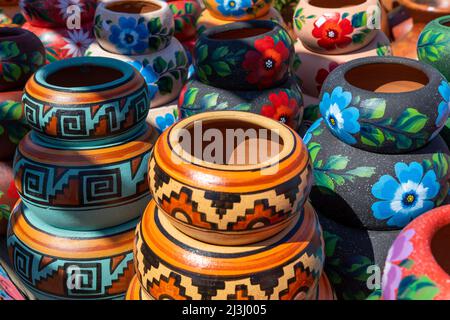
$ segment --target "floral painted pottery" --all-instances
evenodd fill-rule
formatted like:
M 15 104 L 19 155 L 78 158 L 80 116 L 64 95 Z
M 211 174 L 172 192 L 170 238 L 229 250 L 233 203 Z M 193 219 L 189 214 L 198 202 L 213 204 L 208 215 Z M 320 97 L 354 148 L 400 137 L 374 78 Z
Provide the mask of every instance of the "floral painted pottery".
M 163 1 L 155 0 L 140 1 L 136 0 L 110 1 L 99 3 L 96 11 L 94 31 L 98 42 L 103 49 L 112 53 L 128 55 L 142 55 L 156 52 L 165 48 L 169 45 L 174 32 L 174 21 L 172 12 L 167 3 Z
M 0 27 L 0 91 L 10 91 L 13 89 L 21 89 L 31 75 L 40 67 L 45 64 L 45 49 L 39 38 L 29 31 L 20 28 L 8 27 Z
M 444 126 L 449 114 L 448 99 L 449 85 L 443 76 L 434 68 L 424 63 L 409 59 L 397 57 L 370 57 L 351 61 L 335 69 L 324 82 L 321 94 L 320 110 L 327 126 L 334 136 L 351 146 L 373 152 L 388 154 L 397 153 L 406 153 L 421 148 L 435 138 Z
M 319 218 L 323 231 L 326 257 L 325 262 L 325 270 L 339 300 L 364 300 L 376 290 L 376 281 L 381 279 L 384 263 L 389 249 L 394 240 L 400 232 L 396 230 L 386 231 L 375 231 L 358 228 L 349 227 L 345 225 L 328 218 L 319 212 Z M 331 206 L 328 210 L 334 210 Z M 339 213 L 338 208 L 334 212 Z M 375 286 L 370 288 L 368 284 Z
M 2 6 L 0 3 L 0 24 L 15 24 L 19 26 L 25 23 L 25 19 L 21 12 L 19 7 L 17 6 Z
M 450 205 L 432 210 L 421 216 L 406 227 L 397 238 L 389 251 L 383 276 L 383 282 L 382 299 L 387 300 L 450 300 L 450 257 L 448 249 L 450 242 Z
M 19 198 L 14 182 L 13 170 L 11 162 L 0 162 L 0 177 L 1 175 L 0 184 L 0 235 L 2 236 L 6 233 L 6 229 L 8 222 L 9 217 L 12 209 Z
M 20 7 L 27 21 L 33 26 L 47 28 L 62 28 L 69 27 L 70 24 L 75 23 L 85 24 L 93 22 L 97 0 L 20 0 Z M 80 16 L 77 20 L 76 16 L 79 14 Z
M 203 83 L 194 78 L 188 82 L 182 91 L 179 98 L 179 103 L 180 117 L 185 118 L 197 114 L 209 111 L 222 110 L 234 110 L 245 111 L 259 114 L 278 121 L 287 125 L 295 130 L 299 128 L 302 121 L 303 113 L 303 100 L 301 91 L 295 79 L 290 78 L 283 84 L 274 88 L 263 90 L 239 91 L 233 91 L 217 88 Z
M 450 16 L 444 16 L 429 23 L 423 30 L 418 40 L 417 49 L 419 60 L 420 60 L 431 65 L 437 69 L 450 81 Z
M 150 105 L 149 93 L 144 78 L 129 64 L 109 58 L 101 57 L 81 57 L 52 63 L 42 68 L 27 82 L 23 99 L 24 110 L 28 124 L 36 132 L 54 139 L 80 141 L 115 137 L 134 128 L 145 121 Z
M 272 0 L 204 0 L 205 8 L 210 11 L 212 15 L 219 19 L 231 21 L 237 21 L 250 20 L 265 16 L 271 7 Z
M 277 86 L 283 83 L 288 79 L 293 63 L 294 52 L 292 40 L 286 30 L 281 27 L 278 23 L 270 21 L 255 21 L 239 22 L 212 28 L 203 32 L 198 38 L 194 52 L 194 67 L 199 80 L 212 86 L 234 90 L 248 90 L 263 89 Z
M 329 280 L 327 275 L 323 272 L 319 282 L 315 296 L 312 300 L 324 301 L 325 300 L 337 300 L 337 298 L 334 292 L 334 290 Z
M 439 135 L 422 149 L 406 154 L 393 154 L 389 155 L 373 153 L 356 148 L 344 143 L 332 135 L 325 125 L 325 120 L 321 119 L 312 125 L 310 129 L 303 139 L 307 145 L 313 163 L 315 182 L 310 196 L 313 206 L 322 214 L 344 225 L 372 230 L 381 230 L 400 229 L 404 227 L 412 220 L 431 209 L 447 203 L 446 197 L 449 189 L 448 182 L 450 174 L 448 169 L 450 153 L 443 139 Z M 355 197 L 355 190 L 358 190 L 359 197 Z
M 107 52 L 100 47 L 97 43 L 93 43 L 86 52 L 86 56 L 93 56 L 108 57 L 127 62 L 140 72 L 146 81 L 150 96 L 151 102 L 151 108 L 156 108 L 172 101 L 177 98 L 187 78 L 189 65 L 187 56 L 183 47 L 177 39 L 173 38 L 169 46 L 159 52 L 144 55 L 136 56 L 119 55 Z
M 312 51 L 324 54 L 343 54 L 359 50 L 369 44 L 378 32 L 381 16 L 381 9 L 378 0 L 345 0 L 341 1 L 329 0 L 300 0 L 295 11 L 293 23 L 295 32 L 298 37 L 303 43 L 305 47 Z
M 27 300 L 35 300 L 31 293 L 28 292 L 23 286 L 23 285 L 14 273 L 7 265 L 6 261 L 0 258 L 0 301 L 11 301 L 16 300 L 20 301 Z
M 7 243 L 10 260 L 16 273 L 38 299 L 93 299 L 97 300 L 112 299 L 123 299 L 129 283 L 134 275 L 133 256 L 133 247 L 136 219 L 125 224 L 108 229 L 86 232 L 65 230 L 52 227 L 39 220 L 30 209 L 19 201 L 11 217 L 8 233 Z
M 178 122 L 179 118 L 178 106 L 176 101 L 172 101 L 172 102 L 166 105 L 159 107 L 151 109 L 147 117 L 146 122 L 160 133 L 166 130 L 175 123 Z
M 201 13 L 202 9 L 196 0 L 181 0 L 179 1 L 173 1 L 168 4 L 173 14 L 174 18 L 174 29 L 175 27 L 174 35 L 178 40 L 183 41 L 191 39 L 196 36 L 196 22 Z
M 195 300 L 297 300 L 310 299 L 314 294 L 321 275 L 324 260 L 323 243 L 320 226 L 313 208 L 309 204 L 305 207 L 304 214 L 298 216 L 282 231 L 268 240 L 247 246 L 216 246 L 195 240 L 176 229 L 152 200 L 147 208 L 141 223 L 137 227 L 134 252 L 135 258 L 136 273 L 144 290 L 154 299 Z
M 365 47 L 354 52 L 338 55 L 329 55 L 313 52 L 306 48 L 299 39 L 295 44 L 295 53 L 301 62 L 294 71 L 296 76 L 300 78 L 302 82 L 302 91 L 305 93 L 314 97 L 319 97 L 323 84 L 330 73 L 340 65 L 353 60 L 360 58 L 375 56 L 392 56 L 390 41 L 382 31 L 378 31 L 376 37 Z
M 297 134 L 288 127 L 259 115 L 248 117 L 246 113 L 234 111 L 217 111 L 196 115 L 181 121 L 163 133 L 155 145 L 149 164 L 149 185 L 153 198 L 174 225 L 188 235 L 205 242 L 224 245 L 237 245 L 260 241 L 268 238 L 281 231 L 299 215 L 308 196 L 312 182 L 312 174 L 306 148 Z M 191 144 L 203 137 L 203 132 L 207 133 L 209 129 L 222 132 L 224 137 L 222 145 L 228 145 L 235 149 L 227 148 L 226 154 L 212 158 L 202 156 L 207 152 L 207 145 L 194 151 L 180 143 L 180 139 L 190 139 Z M 234 145 L 235 136 L 226 134 L 224 128 L 247 131 L 254 129 L 256 146 Z M 185 130 L 191 130 L 190 137 L 183 138 Z M 259 137 L 256 132 L 266 132 L 266 137 Z M 250 158 L 250 153 L 256 153 L 260 156 Z M 193 131 L 193 126 L 202 126 Z M 279 139 L 283 141 L 280 146 Z M 200 156 L 196 155 L 201 150 Z

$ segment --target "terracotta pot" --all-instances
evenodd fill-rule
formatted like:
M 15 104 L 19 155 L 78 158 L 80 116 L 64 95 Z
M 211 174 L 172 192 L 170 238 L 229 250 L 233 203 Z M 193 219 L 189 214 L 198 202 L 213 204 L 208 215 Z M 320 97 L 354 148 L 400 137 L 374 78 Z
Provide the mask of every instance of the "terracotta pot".
M 307 144 L 314 168 L 315 182 L 310 197 L 315 208 L 324 215 L 345 225 L 372 230 L 385 230 L 400 229 L 407 225 L 413 219 L 433 208 L 447 203 L 448 186 L 450 153 L 443 139 L 439 135 L 427 145 L 421 149 L 407 154 L 394 154 L 390 155 L 373 153 L 349 146 L 333 136 L 324 124 L 324 119 L 319 119 L 310 129 L 303 140 Z M 355 190 L 358 190 L 359 197 L 355 197 Z
M 99 231 L 85 232 L 80 232 L 58 229 L 43 223 L 22 203 L 18 202 L 11 217 L 8 233 L 7 245 L 11 263 L 16 273 L 38 299 L 93 299 L 97 300 L 112 299 L 123 299 L 129 283 L 134 275 L 133 252 L 134 233 L 137 220 L 112 228 Z
M 445 206 L 430 211 L 409 224 L 400 234 L 393 244 L 388 255 L 383 276 L 383 299 L 388 300 L 450 300 L 450 258 L 448 247 L 450 236 L 450 206 Z
M 99 3 L 96 11 L 94 31 L 98 42 L 103 49 L 112 53 L 130 55 L 142 55 L 156 52 L 165 48 L 169 45 L 174 32 L 174 22 L 173 15 L 167 3 L 163 1 L 155 0 L 149 0 L 145 1 L 137 0 L 109 1 Z
M 334 290 L 329 280 L 327 275 L 323 272 L 322 275 L 319 281 L 318 287 L 316 293 L 314 301 L 315 300 L 323 301 L 326 300 L 337 300 L 337 298 L 334 292 Z
M 353 60 L 360 58 L 375 56 L 391 56 L 392 53 L 389 39 L 386 36 L 382 31 L 378 31 L 376 37 L 365 47 L 355 52 L 339 55 L 327 55 L 313 52 L 304 47 L 303 43 L 299 39 L 295 44 L 295 52 L 301 63 L 296 64 L 297 68 L 294 68 L 295 75 L 301 79 L 302 83 L 301 87 L 303 92 L 314 97 L 319 97 L 323 84 L 330 73 L 340 65 Z
M 221 89 L 207 85 L 199 81 L 194 78 L 187 83 L 180 95 L 178 104 L 181 118 L 185 118 L 193 115 L 210 111 L 221 110 L 234 110 L 245 111 L 263 115 L 283 123 L 297 131 L 302 121 L 303 113 L 303 100 L 301 91 L 295 79 L 290 78 L 282 85 L 275 88 L 263 90 L 239 91 L 232 91 Z
M 13 170 L 11 162 L 0 162 L 0 177 L 1 175 L 0 184 L 0 235 L 5 235 L 9 217 L 12 209 L 15 204 L 19 198 L 14 182 Z
M 169 46 L 159 52 L 151 54 L 136 56 L 117 55 L 103 50 L 97 43 L 93 43 L 86 52 L 86 56 L 95 56 L 108 57 L 127 62 L 135 67 L 143 76 L 147 84 L 151 100 L 150 107 L 153 108 L 161 106 L 172 101 L 177 98 L 183 86 L 186 82 L 188 74 L 188 59 L 185 51 L 183 47 L 177 39 L 173 38 Z
M 57 145 L 52 141 L 48 142 L 41 139 L 33 132 L 26 136 L 20 143 L 15 157 L 14 168 L 16 186 L 23 201 L 39 219 L 55 227 L 72 230 L 94 230 L 111 227 L 125 222 L 140 216 L 150 198 L 147 180 L 147 165 L 150 151 L 156 139 L 157 133 L 145 124 L 137 132 L 133 132 L 120 143 L 105 144 L 100 146 L 91 145 L 82 141 L 83 148 L 74 148 L 74 142 L 69 142 Z
M 0 91 L 10 91 L 14 89 L 20 89 L 34 72 L 45 63 L 45 50 L 39 38 L 29 31 L 20 28 L 8 27 L 0 27 L 0 46 L 1 50 L 0 63 Z
M 378 0 L 346 0 L 342 1 L 328 0 L 301 0 L 298 5 L 294 14 L 294 30 L 298 37 L 309 50 L 325 54 L 342 54 L 356 51 L 368 45 L 376 35 L 381 26 L 381 9 Z
M 274 121 L 258 115 L 246 118 L 246 113 L 234 111 L 216 111 L 193 116 L 180 122 L 163 133 L 155 145 L 149 164 L 149 183 L 151 192 L 157 203 L 175 226 L 196 239 L 215 244 L 237 245 L 260 241 L 276 234 L 298 216 L 308 196 L 312 180 L 312 174 L 306 150 L 300 138 L 293 130 Z M 198 140 L 208 134 L 208 130 L 215 130 L 222 134 L 223 143 L 220 147 L 227 145 L 227 150 L 223 150 L 222 155 L 217 154 L 210 157 L 207 153 L 209 148 L 205 145 L 201 148 Z M 255 133 L 253 143 L 234 142 L 235 135 L 224 132 L 225 128 L 236 130 L 244 130 L 243 134 L 251 134 L 250 129 Z M 191 149 L 178 140 L 186 134 L 186 129 L 190 136 L 182 139 L 188 139 L 195 149 Z M 256 132 L 268 131 L 265 138 L 256 134 Z M 278 136 L 283 142 L 280 146 Z
M 202 9 L 196 0 L 181 0 L 179 1 L 172 1 L 168 3 L 174 17 L 174 29 L 175 27 L 174 35 L 178 40 L 183 41 L 188 40 L 196 36 L 196 22 L 201 13 Z
M 30 292 L 23 288 L 23 284 L 21 282 L 3 259 L 0 258 L 0 301 L 13 301 L 34 300 L 34 298 Z
M 151 109 L 147 117 L 146 122 L 160 133 L 166 130 L 175 123 L 179 121 L 179 116 L 178 107 L 176 101 L 172 101 L 172 103 L 156 108 Z
M 272 0 L 256 0 L 252 1 L 248 0 L 204 0 L 205 8 L 210 11 L 212 15 L 219 19 L 231 21 L 239 21 L 250 20 L 258 18 L 266 15 L 270 8 L 272 4 Z
M 62 1 L 58 0 L 20 0 L 20 6 L 22 11 L 25 16 L 26 20 L 34 26 L 46 28 L 65 28 L 77 23 L 86 24 L 91 24 L 93 21 L 97 0 L 91 0 Z M 73 5 L 78 6 L 79 10 L 72 8 Z
M 21 25 L 25 23 L 25 19 L 18 6 L 2 6 L 0 3 L 0 24 L 12 24 Z
M 164 299 L 187 300 L 294 300 L 310 299 L 314 294 L 322 272 L 324 253 L 320 226 L 313 208 L 309 204 L 305 208 L 304 215 L 298 215 L 283 231 L 266 241 L 248 246 L 221 246 L 211 245 L 195 240 L 176 229 L 152 200 L 144 214 L 142 222 L 138 225 L 134 250 L 136 273 L 144 290 L 157 300 Z
M 396 57 L 371 57 L 351 61 L 335 69 L 326 79 L 322 88 L 320 110 L 330 131 L 338 138 L 351 146 L 373 152 L 389 154 L 398 153 L 405 153 L 420 149 L 436 137 L 444 126 L 449 114 L 447 91 L 450 92 L 448 84 L 444 77 L 436 70 L 427 64 L 408 59 Z
M 437 69 L 450 81 L 450 16 L 444 16 L 429 23 L 423 30 L 419 38 L 418 45 L 418 56 L 420 60 L 431 65 Z

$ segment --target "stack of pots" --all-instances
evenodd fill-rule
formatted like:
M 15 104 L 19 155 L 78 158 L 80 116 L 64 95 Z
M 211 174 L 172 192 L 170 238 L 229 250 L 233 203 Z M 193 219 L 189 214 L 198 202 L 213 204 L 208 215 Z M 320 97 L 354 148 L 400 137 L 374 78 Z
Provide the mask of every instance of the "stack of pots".
M 11 24 L 20 25 L 24 23 L 24 18 L 20 11 L 20 9 L 18 5 L 19 1 L 20 0 L 0 0 L 0 24 Z
M 394 57 L 371 57 L 354 60 L 339 67 L 332 72 L 323 85 L 319 107 L 323 117 L 313 124 L 304 138 L 312 158 L 315 180 L 310 199 L 319 213 L 324 232 L 327 249 L 326 270 L 338 296 L 349 299 L 363 299 L 380 286 L 376 280 L 380 275 L 389 248 L 401 229 L 414 219 L 432 208 L 448 203 L 449 150 L 444 140 L 439 134 L 449 115 L 448 107 L 440 108 L 446 101 L 442 94 L 449 86 L 442 74 L 432 67 L 419 61 Z
M 19 4 L 26 21 L 23 27 L 37 35 L 45 46 L 47 54 L 47 61 L 51 62 L 64 59 L 83 56 L 85 51 L 94 40 L 93 33 L 93 21 L 97 0 L 79 0 L 75 1 L 55 0 L 20 0 Z
M 126 299 L 157 300 L 161 299 L 194 300 L 257 300 L 334 299 L 330 284 L 322 271 L 324 258 L 322 231 L 314 209 L 307 201 L 312 182 L 312 170 L 307 150 L 300 138 L 292 129 L 275 121 L 259 115 L 248 117 L 248 113 L 236 111 L 215 111 L 201 114 L 182 120 L 164 132 L 156 142 L 149 164 L 149 184 L 153 199 L 146 210 L 136 232 L 135 253 L 136 278 L 132 281 Z M 221 149 L 226 145 L 234 146 L 224 154 L 217 149 L 213 160 L 207 156 L 212 146 L 202 143 L 210 131 L 214 132 L 225 140 L 216 147 Z M 243 140 L 235 147 L 235 134 L 228 134 L 230 129 L 234 132 L 255 132 L 253 149 Z M 260 154 L 256 162 L 251 160 L 252 155 Z
M 147 166 L 149 155 L 158 134 L 145 121 L 149 108 L 149 95 L 146 83 L 140 73 L 126 63 L 112 59 L 84 57 L 58 61 L 39 69 L 26 85 L 23 101 L 26 118 L 32 130 L 19 144 L 14 161 L 15 184 L 21 199 L 17 203 L 10 218 L 7 241 L 9 257 L 16 273 L 38 299 L 119 299 L 123 297 L 134 273 L 132 252 L 135 227 L 143 210 L 150 200 L 147 178 Z
M 17 144 L 24 136 L 28 131 L 21 102 L 23 87 L 32 74 L 45 63 L 45 50 L 39 38 L 30 32 L 17 27 L 0 27 L 0 139 L 0 235 L 4 235 L 6 231 L 7 221 L 11 210 L 18 197 L 13 180 L 12 162 Z

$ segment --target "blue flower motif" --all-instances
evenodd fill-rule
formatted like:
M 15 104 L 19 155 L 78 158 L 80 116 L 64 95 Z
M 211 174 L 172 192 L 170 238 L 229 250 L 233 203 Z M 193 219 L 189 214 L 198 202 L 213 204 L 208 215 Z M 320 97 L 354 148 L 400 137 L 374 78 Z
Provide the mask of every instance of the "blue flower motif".
M 165 114 L 167 115 L 161 116 L 157 116 L 156 119 L 155 119 L 158 131 L 161 133 L 175 123 L 175 118 L 173 114 L 169 113 Z
M 215 1 L 219 4 L 218 5 L 217 9 L 225 16 L 241 16 L 245 14 L 246 14 L 246 10 L 252 6 L 252 4 L 251 0 L 217 0 Z
M 321 124 L 323 120 L 323 118 L 319 118 L 321 119 L 316 120 L 307 131 L 304 137 L 303 138 L 303 142 L 307 145 L 311 140 L 313 136 L 313 132 L 320 127 Z
M 424 213 L 432 209 L 435 205 L 432 199 L 436 197 L 440 190 L 440 185 L 435 174 L 434 170 L 428 170 L 425 174 L 422 165 L 417 162 L 413 162 L 408 165 L 404 163 L 400 162 L 395 164 L 395 172 L 397 180 L 389 175 L 384 175 L 373 185 L 372 190 L 373 196 L 383 201 L 375 202 L 372 206 L 373 215 L 379 220 L 389 219 L 386 225 L 402 228 L 415 218 Z
M 123 54 L 128 55 L 135 53 L 143 53 L 148 47 L 148 42 L 149 32 L 144 22 L 138 22 L 135 18 L 129 17 L 119 17 L 119 25 L 114 25 L 110 27 L 111 34 L 109 38 L 110 42 L 114 44 L 119 51 Z
M 133 66 L 133 67 L 139 71 L 144 78 L 147 84 L 149 91 L 150 96 L 150 100 L 152 100 L 155 96 L 158 91 L 158 87 L 156 83 L 159 78 L 159 74 L 155 72 L 151 65 L 144 66 L 141 62 L 137 61 L 129 61 L 127 62 Z
M 449 116 L 450 106 L 450 85 L 446 81 L 442 81 L 441 85 L 439 87 L 439 91 L 444 100 L 440 104 L 438 108 L 438 116 L 435 123 L 436 126 L 439 127 L 443 126 L 447 120 L 448 116 Z
M 352 94 L 349 92 L 345 92 L 342 87 L 336 87 L 333 91 L 331 95 L 327 92 L 325 92 L 319 105 L 320 111 L 332 133 L 347 144 L 356 144 L 356 139 L 351 135 L 360 132 L 360 125 L 358 121 L 359 117 L 359 110 L 355 107 L 351 107 L 350 104 L 352 100 Z

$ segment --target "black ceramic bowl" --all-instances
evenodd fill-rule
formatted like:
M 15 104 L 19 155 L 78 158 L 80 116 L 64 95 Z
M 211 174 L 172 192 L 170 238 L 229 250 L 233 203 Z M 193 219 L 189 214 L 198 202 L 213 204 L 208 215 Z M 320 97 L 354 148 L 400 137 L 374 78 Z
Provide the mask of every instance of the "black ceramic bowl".
M 344 142 L 355 147 L 373 152 L 390 154 L 405 153 L 421 148 L 438 135 L 447 120 L 449 112 L 448 100 L 443 93 L 448 85 L 443 75 L 432 67 L 424 63 L 409 59 L 397 57 L 370 57 L 351 61 L 335 69 L 326 80 L 323 86 L 320 97 L 320 110 L 328 127 L 334 135 Z
M 251 90 L 275 87 L 283 83 L 289 76 L 293 62 L 294 56 L 293 42 L 286 30 L 276 22 L 270 21 L 250 20 L 252 21 L 238 22 L 211 28 L 203 32 L 198 38 L 194 51 L 194 65 L 195 71 L 201 81 L 212 86 L 234 90 Z

